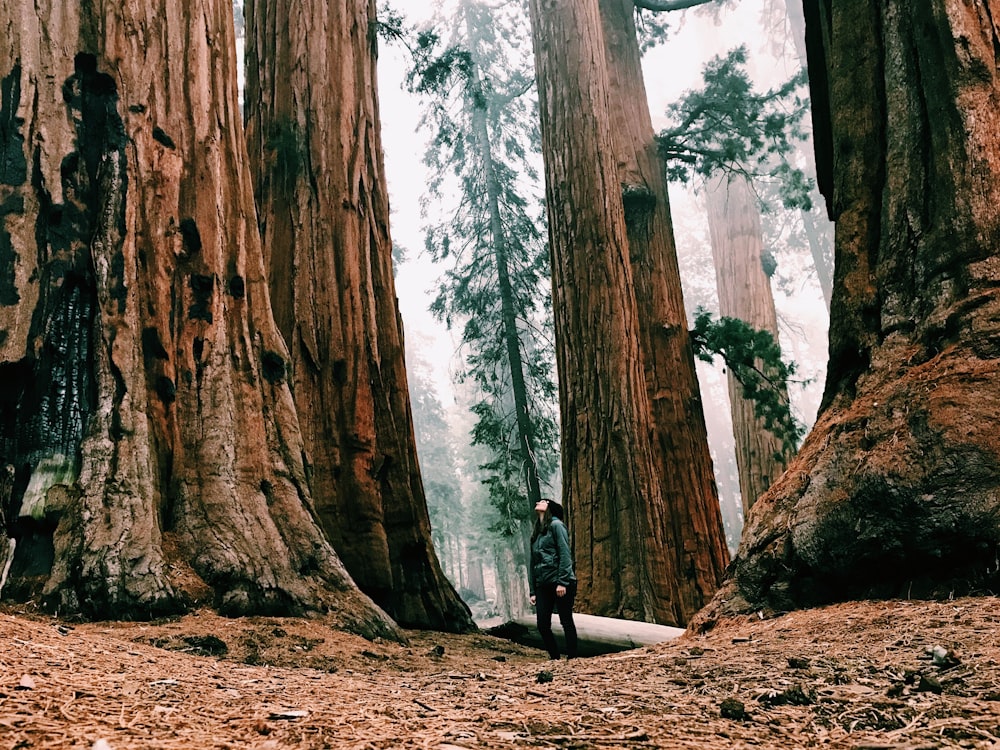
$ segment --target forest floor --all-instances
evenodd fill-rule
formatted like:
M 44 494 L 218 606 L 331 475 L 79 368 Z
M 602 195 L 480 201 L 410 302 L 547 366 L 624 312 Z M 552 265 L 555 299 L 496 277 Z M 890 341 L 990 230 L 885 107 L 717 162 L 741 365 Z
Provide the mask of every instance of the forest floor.
M 540 651 L 489 636 L 407 631 L 409 645 L 369 641 L 329 629 L 321 620 L 270 618 L 225 619 L 207 611 L 156 623 L 68 623 L 9 608 L 0 610 L 0 748 L 80 748 L 84 750 L 250 748 L 424 748 L 431 750 L 534 748 L 824 748 L 889 749 L 1000 747 L 1000 599 L 984 597 L 939 602 L 883 601 L 849 603 L 762 619 L 754 617 L 721 621 L 712 631 L 646 648 L 572 661 L 549 662 Z

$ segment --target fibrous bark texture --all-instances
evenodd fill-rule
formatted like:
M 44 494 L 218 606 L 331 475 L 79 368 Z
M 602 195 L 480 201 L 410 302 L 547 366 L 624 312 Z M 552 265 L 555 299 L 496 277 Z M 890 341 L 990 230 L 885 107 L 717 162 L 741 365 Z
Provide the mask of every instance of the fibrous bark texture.
M 444 575 L 432 545 L 425 497 L 418 465 L 404 362 L 403 337 L 392 273 L 388 198 L 384 175 L 375 72 L 375 4 L 366 0 L 303 3 L 280 0 L 247 2 L 247 60 L 246 117 L 268 278 L 276 319 L 290 350 L 290 375 L 304 439 L 306 465 L 315 505 L 324 529 L 357 584 L 402 625 L 457 631 L 474 629 L 471 614 Z
M 667 549 L 649 550 L 652 556 L 674 555 L 677 577 L 664 583 L 673 587 L 679 615 L 676 624 L 683 624 L 709 601 L 722 579 L 729 557 L 707 437 L 704 413 L 687 326 L 663 164 L 658 154 L 642 73 L 632 0 L 600 0 L 610 87 L 611 130 L 623 198 L 630 261 L 635 292 L 645 376 L 655 434 L 652 447 L 662 489 L 663 508 L 645 504 L 650 524 L 663 524 L 669 533 L 648 540 L 662 539 Z
M 13 33 L 13 44 L 0 60 L 2 85 L 0 202 L 5 211 L 0 243 L 3 297 L 0 303 L 0 361 L 4 382 L 0 421 L 1 457 L 16 473 L 7 530 L 17 542 L 7 591 L 41 595 L 61 611 L 96 617 L 142 617 L 211 602 L 226 613 L 334 611 L 344 624 L 364 633 L 394 635 L 396 627 L 353 584 L 311 515 L 299 429 L 287 382 L 288 356 L 271 315 L 237 102 L 231 4 L 227 1 L 52 3 L 42 12 L 29 2 L 9 2 L 0 7 L 0 26 Z
M 644 374 L 637 307 L 608 107 L 609 83 L 597 0 L 532 0 L 530 7 L 538 81 L 551 251 L 553 259 L 553 301 L 562 422 L 563 498 L 569 517 L 577 566 L 580 610 L 596 614 L 669 623 L 681 621 L 681 610 L 675 595 L 676 559 L 666 551 L 673 531 L 655 515 L 665 509 L 650 439 L 653 428 Z
M 1000 161 L 1000 72 L 997 67 L 1000 8 L 996 2 L 947 0 L 912 3 L 827 2 L 805 3 L 820 183 L 836 223 L 836 259 L 828 377 L 821 415 L 796 460 L 752 511 L 735 564 L 728 604 L 789 608 L 837 598 L 874 594 L 945 593 L 995 582 L 1000 510 L 1000 442 L 995 426 L 1000 416 Z
M 711 181 L 706 192 L 707 211 L 721 316 L 742 320 L 754 329 L 769 332 L 776 342 L 778 338 L 777 317 L 769 279 L 762 264 L 763 238 L 758 201 L 748 180 L 742 175 L 723 176 Z M 764 419 L 756 415 L 754 403 L 745 397 L 742 385 L 730 369 L 727 375 L 741 496 L 745 517 L 752 505 L 783 472 L 793 454 L 767 426 Z M 787 405 L 789 401 L 786 384 L 767 369 L 759 359 L 756 365 L 778 391 L 778 397 Z

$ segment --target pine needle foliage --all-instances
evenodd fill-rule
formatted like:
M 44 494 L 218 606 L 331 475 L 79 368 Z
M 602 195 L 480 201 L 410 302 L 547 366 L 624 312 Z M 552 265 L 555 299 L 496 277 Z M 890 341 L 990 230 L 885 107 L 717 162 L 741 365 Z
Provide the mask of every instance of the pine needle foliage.
M 477 419 L 471 435 L 473 444 L 487 447 L 491 458 L 480 466 L 495 514 L 491 530 L 510 537 L 532 517 L 531 474 L 545 484 L 558 467 L 557 391 L 555 386 L 548 253 L 538 168 L 540 161 L 530 45 L 519 3 L 501 4 L 463 0 L 448 27 L 455 29 L 447 42 L 433 29 L 418 33 L 413 49 L 415 62 L 407 81 L 411 90 L 424 98 L 422 125 L 432 136 L 424 159 L 431 175 L 422 200 L 426 225 L 425 251 L 434 261 L 450 263 L 429 310 L 438 318 L 460 332 L 465 364 L 458 378 L 474 383 L 481 397 L 471 408 Z M 429 220 L 434 209 L 443 213 L 441 221 Z
M 768 430 L 778 438 L 789 452 L 796 452 L 806 429 L 793 415 L 785 387 L 796 373 L 795 362 L 783 362 L 780 345 L 768 331 L 755 329 L 744 321 L 726 316 L 714 321 L 711 313 L 699 306 L 690 334 L 695 356 L 711 364 L 718 355 L 741 385 L 744 397 L 754 404 L 754 412 Z
M 801 92 L 807 80 L 805 71 L 801 71 L 779 87 L 761 93 L 756 91 L 746 71 L 747 49 L 743 45 L 720 57 L 713 58 L 703 69 L 704 88 L 687 91 L 679 101 L 669 106 L 666 114 L 674 124 L 660 132 L 657 138 L 661 155 L 666 160 L 668 180 L 686 182 L 696 175 L 707 178 L 722 173 L 738 173 L 752 180 L 766 178 L 779 185 L 781 201 L 786 208 L 810 208 L 811 181 L 787 160 L 794 154 L 795 143 L 806 138 L 801 123 L 808 109 L 808 101 Z

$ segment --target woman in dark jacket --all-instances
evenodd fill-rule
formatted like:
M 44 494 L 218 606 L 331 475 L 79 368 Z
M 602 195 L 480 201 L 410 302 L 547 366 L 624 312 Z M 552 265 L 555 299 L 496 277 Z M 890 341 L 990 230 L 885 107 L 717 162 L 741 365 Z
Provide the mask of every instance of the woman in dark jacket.
M 573 618 L 573 606 L 577 589 L 577 585 L 567 529 L 562 520 L 562 506 L 557 502 L 543 499 L 536 504 L 535 509 L 537 516 L 531 539 L 531 563 L 529 573 L 529 585 L 530 601 L 536 608 L 537 627 L 543 642 L 552 659 L 559 659 L 559 648 L 552 631 L 551 622 L 552 612 L 556 609 L 565 634 L 567 657 L 574 658 L 577 654 L 577 634 Z

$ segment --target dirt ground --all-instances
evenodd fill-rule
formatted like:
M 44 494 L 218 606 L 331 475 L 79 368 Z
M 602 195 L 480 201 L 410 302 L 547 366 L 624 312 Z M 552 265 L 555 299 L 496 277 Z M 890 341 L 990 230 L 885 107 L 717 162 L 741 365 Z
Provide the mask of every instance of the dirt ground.
M 726 620 L 704 635 L 689 635 L 658 646 L 568 662 L 549 662 L 542 652 L 484 635 L 461 636 L 409 631 L 409 645 L 373 642 L 331 630 L 320 621 L 267 618 L 225 619 L 208 612 L 156 623 L 67 623 L 5 608 L 0 617 L 0 748 L 168 749 L 179 748 L 425 748 L 433 750 L 468 748 L 825 748 L 888 749 L 1000 747 L 1000 601 L 985 597 L 939 602 L 889 601 L 850 603 L 763 619 Z

